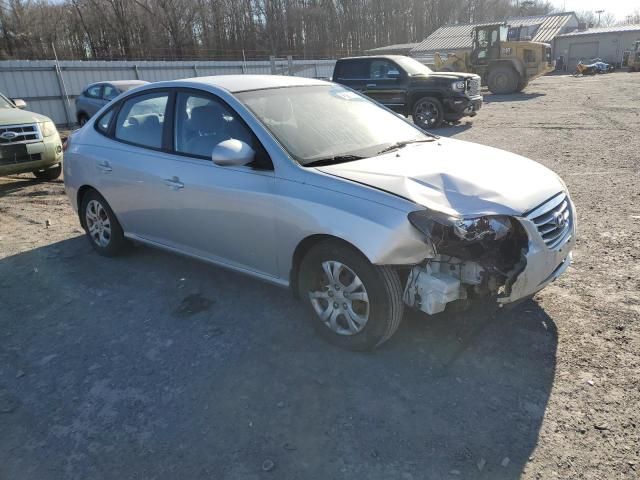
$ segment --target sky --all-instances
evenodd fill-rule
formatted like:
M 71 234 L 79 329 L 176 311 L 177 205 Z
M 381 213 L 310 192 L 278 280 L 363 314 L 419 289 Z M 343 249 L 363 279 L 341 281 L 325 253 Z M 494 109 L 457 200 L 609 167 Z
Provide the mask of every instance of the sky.
M 625 16 L 634 13 L 635 10 L 640 10 L 640 0 L 551 0 L 556 7 L 569 11 L 589 11 L 604 10 L 613 14 L 619 20 L 624 20 Z

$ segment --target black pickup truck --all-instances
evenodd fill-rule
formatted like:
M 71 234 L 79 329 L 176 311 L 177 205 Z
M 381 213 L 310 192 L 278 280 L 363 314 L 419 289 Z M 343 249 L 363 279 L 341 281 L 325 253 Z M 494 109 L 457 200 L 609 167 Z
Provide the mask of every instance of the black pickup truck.
M 474 74 L 450 72 L 434 72 L 413 58 L 396 55 L 343 58 L 337 61 L 333 72 L 332 81 L 342 84 L 363 93 L 389 108 L 406 116 L 412 115 L 414 123 L 422 128 L 430 129 L 439 127 L 443 121 L 456 121 L 466 116 L 475 116 L 482 105 L 483 99 L 480 91 L 482 78 Z

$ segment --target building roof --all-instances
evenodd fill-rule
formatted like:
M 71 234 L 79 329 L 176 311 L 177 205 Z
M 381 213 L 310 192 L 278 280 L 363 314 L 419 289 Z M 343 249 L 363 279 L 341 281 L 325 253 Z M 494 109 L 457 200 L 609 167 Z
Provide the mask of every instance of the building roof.
M 494 25 L 498 23 L 505 23 L 510 27 L 515 28 L 519 27 L 540 26 L 531 40 L 537 42 L 549 43 L 565 28 L 571 19 L 575 19 L 577 25 L 577 18 L 574 12 L 566 12 L 557 14 L 523 17 L 509 17 L 503 22 L 499 21 L 445 26 L 441 27 L 411 50 L 412 55 L 428 52 L 472 49 L 472 31 L 475 26 Z
M 630 32 L 636 31 L 640 32 L 640 24 L 632 24 L 628 25 L 623 25 L 610 27 L 596 28 L 568 33 L 557 36 L 560 37 L 568 37 L 590 35 L 602 34 L 609 33 L 615 33 Z
M 371 54 L 376 54 L 395 53 L 399 52 L 408 53 L 412 49 L 418 45 L 418 43 L 404 43 L 402 44 L 396 44 L 374 48 L 366 50 L 366 53 Z

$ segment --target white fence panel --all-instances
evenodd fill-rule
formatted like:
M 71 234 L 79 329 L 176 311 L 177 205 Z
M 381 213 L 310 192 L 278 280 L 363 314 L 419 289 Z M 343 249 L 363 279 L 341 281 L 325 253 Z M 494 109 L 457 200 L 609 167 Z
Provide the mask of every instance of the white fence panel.
M 313 78 L 329 78 L 333 71 L 335 60 L 298 60 L 275 58 L 265 61 L 198 61 L 192 62 L 172 61 L 60 61 L 58 70 L 54 61 L 39 60 L 35 61 L 18 60 L 0 61 L 0 92 L 11 98 L 23 98 L 28 104 L 28 109 L 49 116 L 56 124 L 67 125 L 75 123 L 75 113 L 74 98 L 79 95 L 88 84 L 101 81 L 138 79 L 152 82 L 194 77 L 235 74 L 271 74 L 290 75 Z

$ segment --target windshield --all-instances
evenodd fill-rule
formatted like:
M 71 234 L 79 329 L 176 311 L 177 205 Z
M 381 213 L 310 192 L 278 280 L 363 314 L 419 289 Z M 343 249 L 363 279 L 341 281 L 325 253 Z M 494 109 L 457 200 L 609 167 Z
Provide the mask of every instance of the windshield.
M 411 76 L 418 75 L 427 75 L 434 72 L 430 68 L 416 60 L 412 58 L 408 57 L 398 57 L 393 59 L 397 63 Z
M 397 143 L 425 140 L 432 138 L 397 116 L 364 97 L 339 85 L 323 85 L 319 86 L 282 88 L 248 91 L 236 95 L 254 114 L 276 138 L 294 159 L 304 165 L 323 159 L 334 159 L 342 161 L 353 160 L 377 155 L 382 150 Z
M 14 104 L 1 94 L 0 95 L 0 108 L 15 108 Z

